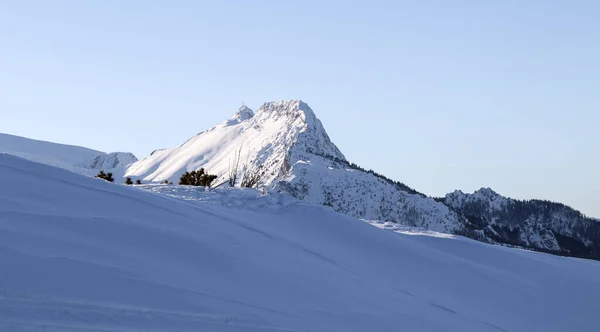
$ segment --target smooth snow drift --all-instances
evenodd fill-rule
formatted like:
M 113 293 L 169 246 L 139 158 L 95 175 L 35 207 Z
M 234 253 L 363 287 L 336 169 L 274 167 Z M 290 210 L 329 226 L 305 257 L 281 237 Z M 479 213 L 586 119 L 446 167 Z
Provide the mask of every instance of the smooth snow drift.
M 441 237 L 403 230 L 383 230 L 320 206 L 312 206 L 284 195 L 259 196 L 255 191 L 219 190 L 209 192 L 196 188 L 157 185 L 133 188 L 105 182 L 0 153 L 0 331 L 497 331 L 598 331 L 598 304 L 600 300 L 600 263 L 493 246 L 457 237 Z

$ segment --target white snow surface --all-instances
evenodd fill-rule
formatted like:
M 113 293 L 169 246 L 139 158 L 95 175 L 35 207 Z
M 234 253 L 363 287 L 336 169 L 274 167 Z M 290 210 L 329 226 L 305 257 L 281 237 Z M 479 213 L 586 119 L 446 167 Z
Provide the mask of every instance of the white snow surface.
M 124 174 L 126 166 L 138 160 L 132 153 L 119 152 L 107 153 L 82 147 L 55 143 L 45 141 L 35 140 L 7 134 L 0 133 L 0 153 L 5 153 L 17 156 L 29 160 L 65 169 L 73 172 L 90 176 L 96 175 L 100 169 L 109 172 L 113 172 L 115 177 L 120 177 Z
M 490 245 L 459 237 L 376 221 L 362 222 L 322 206 L 311 205 L 283 194 L 260 195 L 257 191 L 237 189 L 207 190 L 200 188 L 157 185 L 126 187 L 0 153 L 0 331 L 438 331 L 597 331 L 600 321 L 598 315 L 600 262 L 562 257 Z
M 416 194 L 410 194 L 371 174 L 355 169 L 349 169 L 345 157 L 330 139 L 321 123 L 307 104 L 298 100 L 265 103 L 255 114 L 245 105 L 230 119 L 193 137 L 178 147 L 156 151 L 150 156 L 135 163 L 128 168 L 126 175 L 148 181 L 160 182 L 166 180 L 176 183 L 183 172 L 204 168 L 209 173 L 217 175 L 216 186 L 228 180 L 228 171 L 236 158 L 236 154 L 240 152 L 240 179 L 246 170 L 262 163 L 264 174 L 260 186 L 270 192 L 287 192 L 298 198 L 314 204 L 325 204 L 332 207 L 337 211 L 358 218 L 394 221 L 409 225 L 429 228 L 436 231 L 455 232 L 461 227 L 460 217 L 443 204 Z

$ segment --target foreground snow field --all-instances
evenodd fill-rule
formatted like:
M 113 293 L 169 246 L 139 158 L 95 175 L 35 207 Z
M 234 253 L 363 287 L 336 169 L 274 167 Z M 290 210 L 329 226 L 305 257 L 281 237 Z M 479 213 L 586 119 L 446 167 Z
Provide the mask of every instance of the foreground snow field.
M 0 153 L 0 331 L 497 331 L 597 331 L 600 324 L 600 262 L 554 256 L 484 244 L 463 238 L 394 227 L 373 222 L 381 228 L 334 212 L 327 207 L 309 205 L 282 195 L 261 196 L 252 191 L 220 190 L 205 193 L 202 189 L 165 186 L 124 187 Z

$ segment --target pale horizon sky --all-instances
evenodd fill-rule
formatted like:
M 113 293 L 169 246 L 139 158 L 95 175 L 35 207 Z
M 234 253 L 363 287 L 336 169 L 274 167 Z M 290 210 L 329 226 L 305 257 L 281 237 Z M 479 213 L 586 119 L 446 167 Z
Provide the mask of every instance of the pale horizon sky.
M 315 111 L 332 139 L 349 160 L 400 181 L 428 195 L 441 196 L 456 189 L 469 192 L 488 186 L 503 195 L 521 199 L 546 199 L 564 203 L 592 217 L 600 217 L 600 131 L 600 1 L 426 1 L 167 1 L 0 1 L 0 107 L 0 132 L 106 151 L 131 151 L 140 159 L 156 149 L 176 146 L 195 134 L 230 117 L 243 102 L 256 111 L 267 100 L 303 99 Z

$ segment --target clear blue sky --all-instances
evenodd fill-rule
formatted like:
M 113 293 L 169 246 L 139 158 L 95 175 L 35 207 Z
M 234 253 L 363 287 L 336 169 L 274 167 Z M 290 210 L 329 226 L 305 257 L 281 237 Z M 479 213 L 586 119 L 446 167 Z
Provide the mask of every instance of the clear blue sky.
M 350 160 L 401 181 L 429 195 L 440 195 L 458 188 L 468 192 L 487 185 L 502 194 L 518 198 L 541 198 L 564 202 L 589 215 L 600 217 L 600 1 L 565 1 L 516 0 L 492 1 L 221 1 L 12 1 L 0 1 L 0 132 L 111 151 L 124 150 L 143 158 L 156 148 L 171 147 L 231 116 L 243 101 L 254 109 L 269 100 L 301 99 L 311 105 L 333 139 Z

